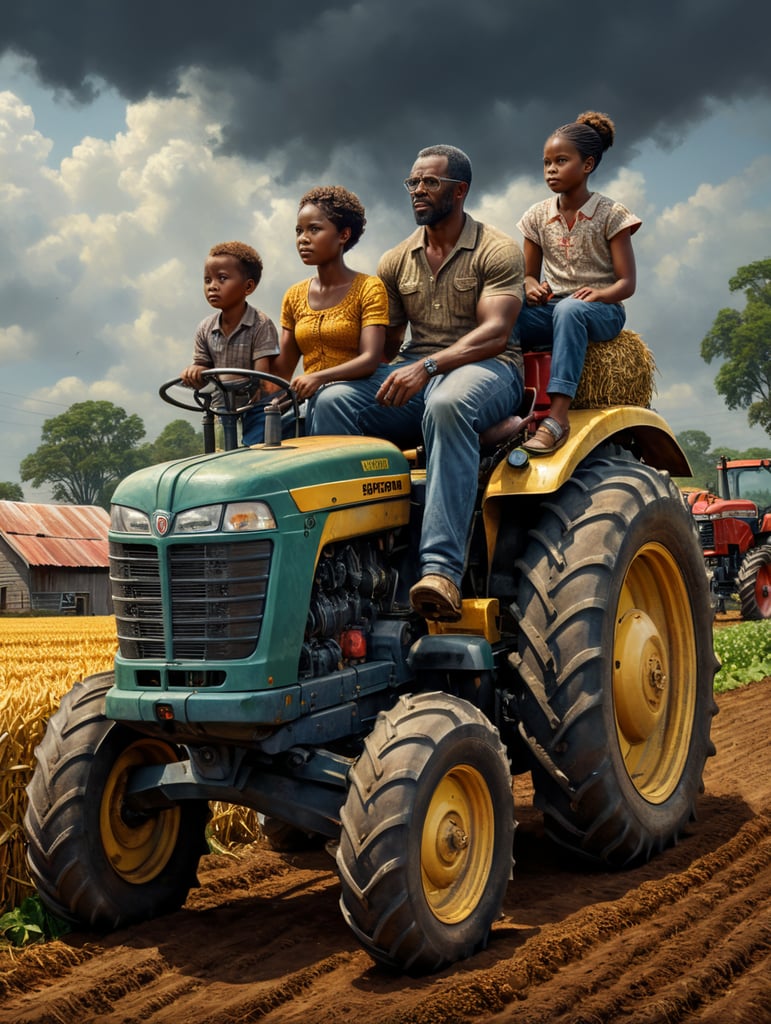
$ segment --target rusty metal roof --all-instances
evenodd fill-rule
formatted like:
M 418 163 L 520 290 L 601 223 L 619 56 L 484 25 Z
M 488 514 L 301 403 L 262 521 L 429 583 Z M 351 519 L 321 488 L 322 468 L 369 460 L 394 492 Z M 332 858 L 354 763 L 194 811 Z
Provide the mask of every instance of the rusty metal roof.
M 109 526 L 109 515 L 102 507 L 30 503 L 0 500 L 0 535 L 17 554 L 30 566 L 106 568 L 109 564 L 107 535 Z

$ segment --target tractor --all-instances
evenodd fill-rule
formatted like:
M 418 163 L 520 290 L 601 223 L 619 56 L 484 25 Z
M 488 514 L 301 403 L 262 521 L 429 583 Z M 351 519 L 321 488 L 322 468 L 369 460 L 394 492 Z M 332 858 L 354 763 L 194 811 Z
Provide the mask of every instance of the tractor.
M 725 612 L 726 600 L 737 594 L 744 620 L 758 620 L 771 618 L 771 459 L 728 459 L 723 456 L 717 466 L 717 495 L 704 491 L 692 492 L 687 499 L 697 526 L 711 582 L 714 603 L 719 612 Z
M 112 671 L 79 681 L 63 698 L 37 750 L 25 821 L 30 873 L 46 906 L 83 929 L 110 930 L 182 908 L 205 852 L 210 800 L 254 808 L 283 843 L 315 837 L 335 853 L 343 918 L 375 961 L 407 974 L 428 974 L 484 949 L 512 878 L 515 822 L 512 775 L 530 773 L 547 836 L 574 862 L 614 869 L 639 864 L 677 840 L 694 816 L 710 741 L 715 663 L 708 583 L 694 522 L 669 476 L 688 476 L 688 463 L 665 422 L 649 408 L 628 405 L 572 411 L 570 442 L 548 458 L 530 459 L 519 445 L 534 421 L 535 394 L 521 417 L 521 437 L 482 457 L 458 623 L 427 622 L 410 609 L 426 475 L 425 454 L 370 437 L 282 436 L 271 406 L 264 443 L 248 448 L 233 443 L 239 403 L 229 371 L 207 371 L 207 387 L 182 395 L 179 379 L 160 388 L 167 401 L 203 412 L 206 453 L 140 470 L 119 483 L 111 501 L 110 572 L 119 648 Z M 214 450 L 214 412 L 225 422 L 224 450 Z M 290 384 L 268 376 L 267 381 L 293 398 Z M 248 373 L 250 386 L 265 383 L 265 375 Z

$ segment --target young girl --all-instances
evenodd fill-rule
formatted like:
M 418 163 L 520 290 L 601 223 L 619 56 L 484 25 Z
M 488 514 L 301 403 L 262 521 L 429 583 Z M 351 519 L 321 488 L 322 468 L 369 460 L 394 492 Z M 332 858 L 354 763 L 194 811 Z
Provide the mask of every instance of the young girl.
M 550 414 L 543 419 L 532 439 L 522 446 L 532 455 L 549 455 L 564 444 L 569 433 L 568 411 L 582 372 L 588 341 L 612 340 L 625 325 L 625 311 L 621 301 L 635 293 L 636 273 L 631 237 L 642 221 L 619 203 L 588 189 L 588 178 L 599 164 L 604 151 L 612 145 L 616 127 L 605 113 L 585 112 L 574 122 L 557 129 L 545 142 L 543 163 L 546 183 L 556 196 L 533 205 L 517 223 L 524 237 L 525 277 L 525 304 L 518 320 L 522 350 L 552 348 L 551 373 L 547 388 L 551 403 Z
M 344 256 L 361 238 L 366 221 L 364 208 L 356 195 L 339 186 L 320 186 L 309 191 L 300 200 L 296 228 L 296 244 L 301 259 L 306 266 L 316 267 L 316 276 L 299 282 L 288 289 L 282 301 L 280 354 L 272 360 L 272 373 L 289 380 L 302 355 L 304 372 L 293 380 L 293 387 L 300 401 L 310 400 L 306 412 L 306 433 L 311 433 L 313 397 L 325 383 L 368 377 L 382 360 L 388 319 L 388 303 L 385 288 L 379 278 L 354 271 L 346 265 Z

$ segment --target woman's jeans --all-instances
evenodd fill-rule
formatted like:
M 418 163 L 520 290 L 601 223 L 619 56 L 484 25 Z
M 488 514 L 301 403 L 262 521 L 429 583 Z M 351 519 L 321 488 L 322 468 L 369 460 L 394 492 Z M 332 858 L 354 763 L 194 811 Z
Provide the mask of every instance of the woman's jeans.
M 435 377 L 405 405 L 397 408 L 379 405 L 374 398 L 380 386 L 398 364 L 382 365 L 369 378 L 329 385 L 317 392 L 313 421 L 313 434 L 362 434 L 388 439 L 404 449 L 425 442 L 427 458 L 426 495 L 420 546 L 421 575 L 440 574 L 460 586 L 477 489 L 480 457 L 479 434 L 514 412 L 522 404 L 522 384 L 516 368 L 498 358 L 460 366 L 449 373 Z
M 589 302 L 569 297 L 551 301 L 543 306 L 523 306 L 517 322 L 522 350 L 551 350 L 551 372 L 546 393 L 575 396 L 584 364 L 588 341 L 611 341 L 623 328 L 626 318 L 624 305 L 598 302 Z

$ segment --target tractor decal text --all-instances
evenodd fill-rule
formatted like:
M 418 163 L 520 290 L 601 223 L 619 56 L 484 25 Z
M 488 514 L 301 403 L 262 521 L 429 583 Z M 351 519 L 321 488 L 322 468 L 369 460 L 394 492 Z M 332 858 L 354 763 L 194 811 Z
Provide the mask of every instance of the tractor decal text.
M 368 481 L 362 483 L 362 496 L 384 495 L 403 491 L 403 481 L 399 478 L 393 478 L 376 481 Z
M 384 458 L 367 459 L 361 460 L 362 471 L 370 472 L 386 470 L 390 469 L 389 459 L 382 457 Z
M 372 502 L 387 502 L 409 497 L 411 486 L 409 473 L 395 475 L 374 477 L 367 479 L 356 478 L 294 488 L 289 492 L 300 512 L 308 514 L 325 509 L 356 505 L 363 501 Z

